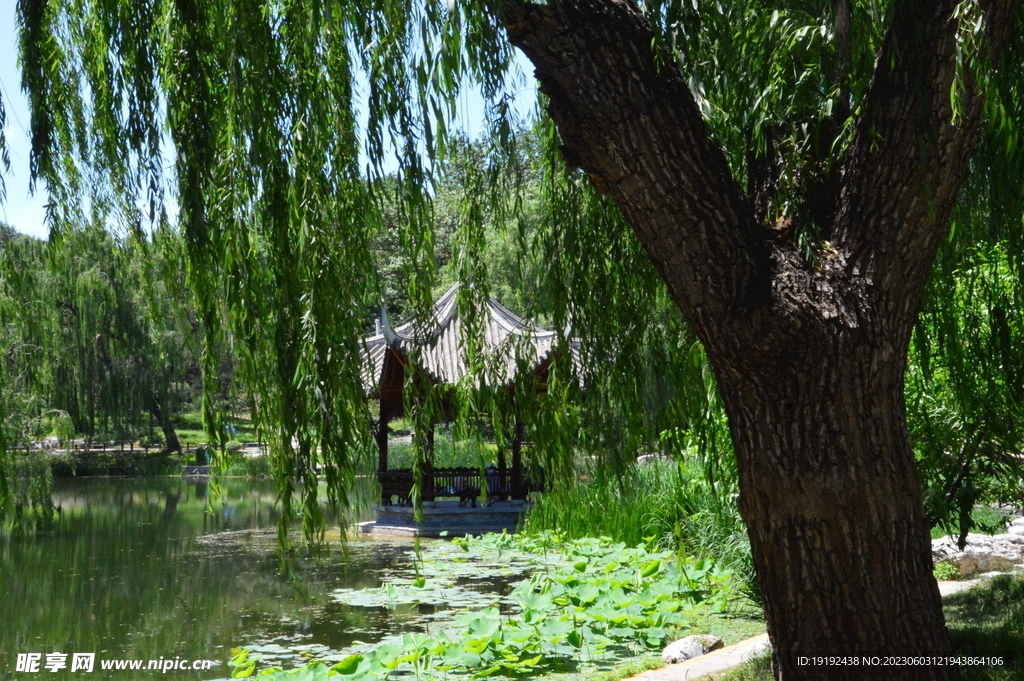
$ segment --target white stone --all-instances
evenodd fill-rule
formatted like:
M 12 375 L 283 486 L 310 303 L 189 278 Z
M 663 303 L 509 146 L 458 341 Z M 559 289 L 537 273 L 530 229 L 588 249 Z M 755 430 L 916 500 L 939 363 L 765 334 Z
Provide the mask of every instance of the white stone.
M 958 549 L 955 537 L 944 537 L 932 541 L 933 559 L 935 563 L 946 561 L 958 568 L 961 579 L 968 579 L 983 573 L 994 572 L 1007 572 L 1012 570 L 1013 566 L 1024 561 L 1024 534 L 1014 534 L 1009 533 L 996 535 L 969 534 L 963 551 Z
M 640 465 L 653 464 L 662 461 L 672 461 L 672 457 L 666 454 L 653 453 L 651 454 L 645 454 L 637 457 L 637 464 Z
M 765 640 L 758 642 L 753 645 L 748 659 L 751 659 L 768 654 L 772 652 L 772 645 L 770 640 L 765 639 Z
M 701 656 L 711 651 L 723 647 L 724 643 L 720 638 L 710 634 L 687 636 L 668 645 L 662 653 L 661 658 L 666 664 L 674 664 L 697 657 Z
M 993 572 L 988 572 L 978 575 L 979 579 L 985 580 L 993 578 L 1005 574 L 1004 572 L 998 571 L 991 571 Z

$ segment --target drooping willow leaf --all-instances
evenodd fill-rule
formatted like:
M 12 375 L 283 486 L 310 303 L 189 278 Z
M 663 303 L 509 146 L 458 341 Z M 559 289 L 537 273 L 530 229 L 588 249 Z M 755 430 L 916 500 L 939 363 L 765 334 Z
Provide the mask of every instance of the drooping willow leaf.
M 370 447 L 368 411 L 360 378 L 361 338 L 383 292 L 370 249 L 389 205 L 398 215 L 410 313 L 427 320 L 437 282 L 435 201 L 442 164 L 453 155 L 456 106 L 461 88 L 476 82 L 486 97 L 493 150 L 466 174 L 455 237 L 458 280 L 475 286 L 459 302 L 469 324 L 488 293 L 488 272 L 480 263 L 487 228 L 529 220 L 522 168 L 514 162 L 518 127 L 508 102 L 519 85 L 510 75 L 511 53 L 499 20 L 501 4 L 314 0 L 19 0 L 23 80 L 32 112 L 33 174 L 50 193 L 53 236 L 58 240 L 94 207 L 131 230 L 141 230 L 170 213 L 184 238 L 186 277 L 204 331 L 205 417 L 211 438 L 224 440 L 215 407 L 217 347 L 233 346 L 262 431 L 269 434 L 287 519 L 294 490 L 301 488 L 307 537 L 319 534 L 316 468 L 323 464 L 333 502 L 343 503 L 358 460 Z M 524 254 L 544 259 L 534 309 L 565 334 L 584 339 L 581 378 L 570 365 L 558 370 L 543 399 L 524 386 L 516 408 L 532 412 L 531 437 L 553 462 L 567 460 L 577 446 L 607 451 L 613 472 L 661 432 L 676 426 L 709 437 L 721 427 L 708 370 L 644 251 L 615 208 L 561 159 L 553 126 L 540 124 L 544 155 L 536 198 L 537 223 Z M 823 206 L 850 138 L 849 120 L 858 112 L 892 8 L 889 2 L 848 3 L 850 30 L 841 34 L 823 2 L 695 2 L 647 3 L 665 64 L 682 64 L 712 136 L 722 148 L 733 174 L 764 199 L 760 217 L 767 223 L 791 219 L 809 262 L 826 248 L 819 240 L 830 218 Z M 956 226 L 966 241 L 1002 242 L 1014 281 L 1004 309 L 1008 319 L 1020 318 L 1020 166 L 1020 25 L 1006 45 L 1002 68 L 988 73 L 984 136 Z M 458 388 L 463 411 L 512 409 L 470 382 Z M 961 62 L 971 63 L 984 49 L 961 34 Z M 419 419 L 437 417 L 437 397 L 426 391 Z M 955 247 L 939 265 L 949 277 L 964 249 Z M 941 355 L 954 335 L 934 335 Z M 166 158 L 174 190 L 164 192 Z

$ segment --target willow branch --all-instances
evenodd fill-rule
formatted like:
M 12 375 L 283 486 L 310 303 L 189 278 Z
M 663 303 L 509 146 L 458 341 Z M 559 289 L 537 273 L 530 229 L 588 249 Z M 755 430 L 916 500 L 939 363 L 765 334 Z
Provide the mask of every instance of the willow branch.
M 543 6 L 514 1 L 499 8 L 512 43 L 523 50 L 534 64 L 541 89 L 550 99 L 549 111 L 561 135 L 566 162 L 584 170 L 598 189 L 613 198 L 639 237 L 673 295 L 700 334 L 712 317 L 741 316 L 744 310 L 767 295 L 769 270 L 764 239 L 748 202 L 732 176 L 723 154 L 709 139 L 698 105 L 682 75 L 671 60 L 654 48 L 654 32 L 633 3 L 616 0 L 571 0 Z
M 834 109 L 833 118 L 841 125 L 849 115 L 850 107 L 850 95 L 849 78 L 852 50 L 851 11 L 850 0 L 833 0 L 833 21 L 836 58 L 833 75 L 833 81 L 839 86 L 838 100 Z

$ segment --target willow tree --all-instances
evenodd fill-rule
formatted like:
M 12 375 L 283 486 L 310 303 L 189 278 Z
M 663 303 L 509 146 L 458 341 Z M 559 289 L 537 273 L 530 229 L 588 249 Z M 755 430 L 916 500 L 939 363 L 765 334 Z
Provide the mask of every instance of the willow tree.
M 196 363 L 188 348 L 188 311 L 174 288 L 173 263 L 169 263 L 157 247 L 163 235 L 156 233 L 154 241 L 120 241 L 99 224 L 69 229 L 47 245 L 45 285 L 35 291 L 41 310 L 52 316 L 52 335 L 44 344 L 52 377 L 47 396 L 50 406 L 68 414 L 77 432 L 87 437 L 112 436 L 122 441 L 135 439 L 155 424 L 162 430 L 166 453 L 183 451 L 171 421 L 187 396 L 184 378 L 190 361 Z
M 871 652 L 905 655 L 948 652 L 917 473 L 905 422 L 904 379 L 907 351 L 930 270 L 966 176 L 1000 165 L 992 185 L 1018 182 L 1022 21 L 1012 0 L 740 2 L 594 0 L 425 2 L 301 0 L 19 0 L 23 80 L 32 112 L 33 174 L 46 183 L 57 233 L 85 200 L 116 203 L 130 230 L 161 219 L 163 158 L 173 153 L 177 219 L 186 241 L 188 277 L 210 338 L 231 331 L 264 424 L 273 427 L 282 501 L 290 506 L 294 479 L 306 490 L 307 531 L 317 531 L 315 452 L 324 451 L 332 497 L 341 502 L 356 452 L 369 441 L 359 379 L 359 311 L 376 293 L 368 242 L 378 220 L 385 159 L 394 152 L 413 309 L 428 310 L 433 254 L 430 183 L 436 161 L 444 158 L 461 86 L 475 81 L 492 105 L 488 116 L 496 136 L 511 146 L 512 45 L 532 60 L 553 131 L 547 177 L 551 266 L 562 286 L 551 299 L 560 328 L 571 314 L 579 335 L 614 346 L 600 308 L 651 295 L 636 288 L 655 272 L 705 348 L 724 402 L 739 472 L 741 511 L 747 523 L 779 678 L 954 678 L 954 666 L 848 670 L 797 665 L 799 655 Z M 468 200 L 457 239 L 460 277 L 475 279 L 485 207 L 505 210 L 489 197 L 517 177 L 497 159 Z M 357 131 L 356 89 L 361 81 L 368 123 Z M 230 309 L 230 328 L 218 332 L 221 303 Z M 976 140 L 983 135 L 989 157 L 975 158 Z M 541 439 L 572 445 L 554 429 Z M 1021 214 L 1010 211 L 1008 225 L 1019 231 Z M 467 313 L 479 303 L 468 288 Z M 361 168 L 360 139 L 370 162 Z
M 9 426 L 21 431 L 14 442 L 26 442 L 49 434 L 52 420 L 62 424 L 56 428 L 65 439 L 76 433 L 89 438 L 106 436 L 131 441 L 156 423 L 164 433 L 168 451 L 182 451 L 170 419 L 188 394 L 183 382 L 189 365 L 197 365 L 185 339 L 189 336 L 187 313 L 180 291 L 174 292 L 174 264 L 162 256 L 158 245 L 166 235 L 155 233 L 153 242 L 120 242 L 100 225 L 92 225 L 65 230 L 58 241 L 45 242 L 23 235 L 0 242 L 0 295 L 7 362 L 4 398 L 22 400 L 22 405 L 9 411 Z

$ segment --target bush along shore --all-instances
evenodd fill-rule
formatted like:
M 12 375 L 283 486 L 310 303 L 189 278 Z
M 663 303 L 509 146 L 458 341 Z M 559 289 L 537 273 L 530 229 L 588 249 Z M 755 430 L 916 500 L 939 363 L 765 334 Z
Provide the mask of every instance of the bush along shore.
M 168 452 L 162 443 L 129 443 L 76 441 L 72 447 L 22 447 L 11 450 L 10 454 L 15 461 L 40 462 L 50 468 L 53 477 L 179 475 L 188 471 L 190 467 L 211 465 L 213 456 L 205 444 L 184 448 L 182 452 Z M 270 468 L 265 445 L 253 442 L 245 443 L 233 441 L 227 443 L 221 475 L 270 478 Z

